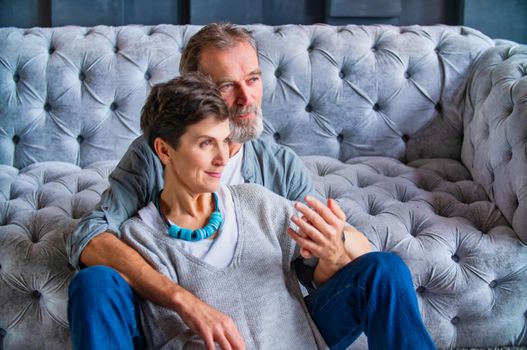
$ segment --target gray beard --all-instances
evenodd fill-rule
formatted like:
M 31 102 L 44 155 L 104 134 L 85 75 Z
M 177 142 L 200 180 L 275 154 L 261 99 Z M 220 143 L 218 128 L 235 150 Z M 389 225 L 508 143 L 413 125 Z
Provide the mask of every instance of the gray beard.
M 255 117 L 248 120 L 240 120 L 236 122 L 231 117 L 230 122 L 230 126 L 231 132 L 230 137 L 232 142 L 239 143 L 244 143 L 257 138 L 260 136 L 263 130 L 263 120 L 261 108 L 256 109 Z

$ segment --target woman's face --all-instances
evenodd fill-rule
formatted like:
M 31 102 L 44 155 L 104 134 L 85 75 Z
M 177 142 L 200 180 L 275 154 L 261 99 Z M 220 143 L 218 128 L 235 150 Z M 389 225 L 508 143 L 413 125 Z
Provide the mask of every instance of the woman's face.
M 229 158 L 229 120 L 219 121 L 213 117 L 208 117 L 198 123 L 189 126 L 179 141 L 178 147 L 174 148 L 159 138 L 155 140 L 156 151 L 165 166 L 165 186 L 176 186 L 193 194 L 212 192 L 216 191 L 219 185 L 222 172 Z

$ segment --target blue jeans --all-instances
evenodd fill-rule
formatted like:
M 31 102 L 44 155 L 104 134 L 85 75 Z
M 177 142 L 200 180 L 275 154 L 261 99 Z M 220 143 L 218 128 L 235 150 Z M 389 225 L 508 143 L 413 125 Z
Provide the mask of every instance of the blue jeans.
M 424 350 L 436 348 L 422 321 L 410 273 L 404 262 L 396 254 L 379 252 L 372 252 L 358 258 L 338 272 L 332 278 L 306 298 L 306 302 L 311 315 L 326 342 L 332 350 L 345 349 L 354 342 L 363 331 L 367 336 L 369 350 L 378 350 L 417 349 Z
M 69 286 L 68 317 L 72 342 L 74 349 L 143 349 L 144 345 L 139 322 L 139 309 L 137 298 L 129 284 L 114 269 L 103 266 L 94 266 L 82 270 L 74 277 Z
M 367 335 L 370 350 L 381 349 L 385 350 L 402 349 L 436 349 L 421 319 L 411 278 L 408 269 L 402 260 L 394 254 L 373 252 L 362 256 L 346 266 L 322 286 L 305 299 L 312 317 L 331 349 L 346 349 L 363 332 Z M 74 349 L 140 349 L 144 347 L 139 323 L 137 299 L 131 288 L 121 276 L 113 269 L 101 266 L 95 266 L 83 270 L 75 276 L 70 285 L 69 294 L 68 317 Z

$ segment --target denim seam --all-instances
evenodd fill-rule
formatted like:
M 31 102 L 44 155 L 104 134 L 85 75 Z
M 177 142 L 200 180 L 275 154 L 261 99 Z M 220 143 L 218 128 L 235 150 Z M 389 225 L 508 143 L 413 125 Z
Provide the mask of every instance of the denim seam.
M 312 312 L 317 313 L 323 310 L 324 309 L 331 303 L 341 294 L 343 293 L 348 289 L 353 287 L 358 289 L 364 294 L 365 289 L 359 286 L 353 285 L 354 284 L 349 284 L 344 287 L 336 294 L 334 295 L 322 305 Z

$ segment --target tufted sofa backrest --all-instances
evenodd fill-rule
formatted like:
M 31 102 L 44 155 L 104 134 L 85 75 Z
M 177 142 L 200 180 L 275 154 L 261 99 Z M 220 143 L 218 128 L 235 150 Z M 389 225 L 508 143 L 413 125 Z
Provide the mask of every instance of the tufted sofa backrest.
M 467 92 L 464 115 L 465 131 L 462 152 L 462 161 L 470 171 L 474 180 L 482 185 L 490 199 L 496 204 L 523 241 L 527 243 L 527 164 L 527 81 L 527 45 L 520 45 L 510 42 L 498 41 L 498 45 L 486 51 L 476 63 Z
M 463 133 L 462 107 L 470 66 L 480 54 L 494 43 L 479 32 L 463 27 L 435 26 L 431 27 L 353 26 L 333 27 L 324 25 L 275 27 L 257 25 L 249 26 L 256 38 L 264 84 L 265 137 L 291 147 L 300 155 L 324 155 L 343 160 L 362 155 L 392 156 L 405 161 L 430 157 L 460 158 Z M 0 163 L 20 169 L 40 161 L 65 161 L 82 167 L 97 161 L 120 158 L 131 141 L 140 134 L 139 123 L 140 110 L 152 85 L 177 76 L 181 52 L 187 41 L 201 27 L 162 25 L 156 26 L 35 28 L 31 29 L 0 28 Z

